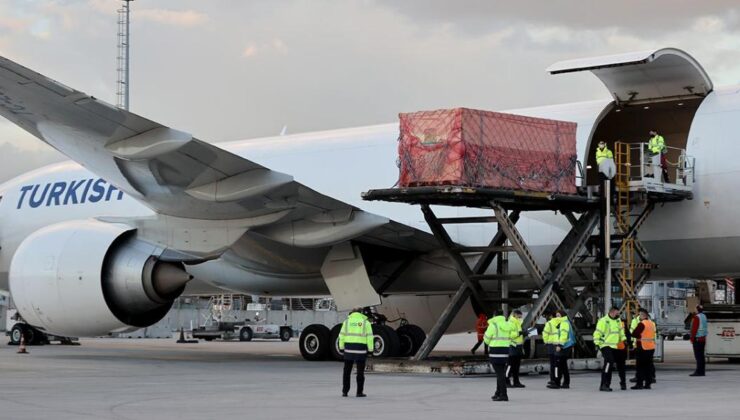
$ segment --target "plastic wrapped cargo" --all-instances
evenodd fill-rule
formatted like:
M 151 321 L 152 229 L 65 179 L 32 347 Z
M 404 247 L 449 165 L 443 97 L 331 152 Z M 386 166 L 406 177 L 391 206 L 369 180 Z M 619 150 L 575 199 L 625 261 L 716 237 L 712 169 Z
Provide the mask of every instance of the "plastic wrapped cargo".
M 399 114 L 400 122 L 399 153 L 400 175 L 399 183 L 400 187 L 453 185 L 572 194 L 576 193 L 575 177 L 576 157 L 576 123 L 462 108 L 449 109 Z

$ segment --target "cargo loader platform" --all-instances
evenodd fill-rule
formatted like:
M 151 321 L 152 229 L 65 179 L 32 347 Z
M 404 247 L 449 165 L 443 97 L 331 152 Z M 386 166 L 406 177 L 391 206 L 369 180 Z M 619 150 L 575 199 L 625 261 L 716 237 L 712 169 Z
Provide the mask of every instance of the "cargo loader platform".
M 575 123 L 464 109 L 400 114 L 401 135 L 399 139 L 399 188 L 373 189 L 362 194 L 363 200 L 402 203 L 419 205 L 430 230 L 456 270 L 461 283 L 412 360 L 401 363 L 406 368 L 416 363 L 421 367 L 429 365 L 424 362 L 469 298 L 478 312 L 489 314 L 497 307 L 508 313 L 509 305 L 521 306 L 523 293 L 511 289 L 511 280 L 526 278 L 530 285 L 523 289 L 531 301 L 522 324 L 525 330 L 532 328 L 545 311 L 561 310 L 572 320 L 576 334 L 575 354 L 579 357 L 592 357 L 596 350 L 586 341 L 601 313 L 613 305 L 621 306 L 629 319 L 637 313 L 637 293 L 658 266 L 650 261 L 648 252 L 638 239 L 639 230 L 659 203 L 692 199 L 694 161 L 682 150 L 678 150 L 673 184 L 668 183 L 664 156 L 645 153 L 645 144 L 616 142 L 614 157 L 597 170 L 603 174 L 599 194 L 586 185 L 586 175 L 581 173 L 583 188 L 576 188 L 576 167 L 581 168 L 576 158 Z M 570 229 L 552 253 L 549 264 L 541 267 L 517 226 L 520 216 L 531 211 L 553 211 L 565 219 L 562 224 Z M 452 239 L 448 226 L 497 223 L 491 237 L 482 244 L 460 243 Z M 438 217 L 431 206 L 464 207 L 491 210 L 487 216 L 478 212 L 452 217 Z M 527 274 L 510 276 L 508 265 L 510 252 L 518 257 Z

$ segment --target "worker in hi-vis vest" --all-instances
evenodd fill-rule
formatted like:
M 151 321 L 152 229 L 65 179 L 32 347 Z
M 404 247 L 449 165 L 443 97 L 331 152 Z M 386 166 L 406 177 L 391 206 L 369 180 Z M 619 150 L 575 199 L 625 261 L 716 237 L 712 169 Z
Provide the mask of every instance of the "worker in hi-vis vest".
M 509 322 L 514 330 L 516 337 L 512 340 L 509 354 L 509 358 L 507 370 L 507 387 L 514 388 L 524 388 L 525 386 L 520 381 L 519 373 L 520 369 L 521 361 L 524 355 L 523 346 L 524 342 L 523 321 L 522 322 L 523 312 L 517 309 L 512 312 L 509 318 Z
M 598 322 L 593 335 L 594 343 L 600 351 L 604 360 L 604 366 L 601 377 L 600 391 L 612 392 L 611 385 L 612 373 L 615 367 L 615 363 L 614 352 L 617 350 L 619 342 L 626 340 L 619 316 L 620 309 L 616 307 L 612 307 L 606 316 L 602 317 Z
M 601 141 L 598 143 L 598 147 L 595 154 L 596 160 L 597 165 L 601 164 L 602 161 L 606 159 L 613 159 L 613 154 L 611 150 L 607 146 L 605 141 Z
M 488 327 L 484 335 L 484 343 L 488 346 L 489 352 L 489 360 L 495 372 L 497 381 L 496 393 L 491 397 L 493 401 L 508 401 L 506 381 L 506 371 L 509 355 L 509 349 L 513 341 L 518 335 L 515 329 L 503 315 L 495 311 L 493 317 L 488 320 Z
M 695 314 L 692 320 L 690 338 L 690 342 L 692 343 L 696 364 L 696 370 L 689 376 L 705 376 L 705 353 L 706 337 L 708 333 L 708 323 L 706 315 L 703 312 L 703 308 L 701 305 L 697 305 Z
M 639 311 L 639 322 L 632 334 L 636 342 L 636 360 L 637 384 L 630 389 L 651 389 L 653 358 L 656 346 L 656 325 L 650 318 L 646 309 L 642 308 Z
M 633 345 L 628 345 L 630 338 L 626 335 L 627 331 L 625 328 L 625 320 L 620 318 L 620 326 L 622 330 L 621 336 L 625 336 L 626 339 L 619 342 L 617 348 L 614 352 L 616 370 L 617 370 L 620 382 L 620 390 L 627 390 L 626 375 L 626 362 L 628 358 L 629 350 Z
M 350 313 L 348 317 L 343 323 L 339 335 L 339 350 L 343 353 L 344 363 L 342 396 L 347 397 L 350 387 L 352 367 L 356 363 L 357 373 L 357 388 L 356 397 L 365 397 L 364 390 L 364 373 L 367 356 L 373 352 L 374 348 L 374 337 L 371 324 L 367 316 L 364 315 L 361 308 L 355 308 Z
M 666 154 L 667 150 L 665 143 L 665 139 L 654 130 L 649 131 L 650 138 L 648 144 L 648 150 L 650 153 L 652 161 L 653 175 L 654 177 L 654 170 L 656 166 L 660 165 L 662 172 L 663 182 L 668 183 L 668 170 Z
M 548 385 L 548 388 L 563 389 L 569 389 L 570 379 L 568 364 L 569 355 L 572 350 L 568 345 L 569 340 L 572 327 L 564 311 L 556 309 L 554 318 L 559 319 L 557 328 L 558 334 L 554 344 L 555 364 L 555 385 Z
M 640 319 L 639 315 L 634 317 L 633 317 L 631 321 L 629 330 L 628 330 L 631 342 L 631 348 L 636 348 L 636 339 L 632 336 L 635 329 L 640 323 Z M 651 369 L 650 383 L 656 383 L 656 379 L 655 366 L 656 365 L 652 364 Z M 629 380 L 630 382 L 635 383 L 637 382 L 637 372 L 635 372 L 635 376 Z M 638 308 L 638 315 L 639 311 L 643 308 Z M 657 324 L 656 329 L 657 331 Z
M 551 312 L 545 312 L 544 316 L 546 320 L 542 335 L 549 361 L 549 371 L 550 379 L 547 386 L 551 388 L 556 385 L 556 379 L 555 375 L 557 366 L 556 362 L 555 345 L 559 337 L 558 325 L 561 320 L 553 315 L 555 314 Z

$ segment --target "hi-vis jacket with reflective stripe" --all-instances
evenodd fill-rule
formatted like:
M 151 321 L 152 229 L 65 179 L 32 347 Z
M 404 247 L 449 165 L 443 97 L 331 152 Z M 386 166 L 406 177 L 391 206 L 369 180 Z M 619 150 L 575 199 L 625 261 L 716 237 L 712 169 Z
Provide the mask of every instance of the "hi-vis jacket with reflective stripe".
M 557 345 L 562 346 L 567 343 L 569 339 L 569 335 L 571 328 L 571 326 L 569 321 L 566 316 L 558 318 L 561 320 L 558 324 L 558 331 L 556 342 L 552 343 Z
M 524 339 L 522 332 L 522 328 L 523 320 L 519 319 L 512 315 L 509 318 L 509 322 L 515 333 L 516 337 L 512 341 L 512 345 L 515 346 L 523 345 Z
M 656 136 L 651 137 L 648 143 L 648 147 L 651 152 L 655 154 L 661 153 L 665 153 L 666 148 L 665 141 L 663 137 L 659 135 L 654 135 Z
M 601 348 L 608 347 L 617 349 L 619 342 L 626 340 L 624 329 L 622 328 L 620 319 L 611 319 L 608 315 L 599 319 L 593 335 L 594 343 L 597 347 Z
M 352 312 L 342 325 L 339 335 L 339 348 L 346 353 L 350 353 L 365 354 L 374 350 L 374 338 L 371 324 L 366 316 L 357 312 Z
M 643 326 L 643 329 L 637 342 L 643 350 L 655 350 L 656 344 L 656 326 L 654 322 L 650 319 L 646 319 L 640 322 Z
M 518 335 L 515 327 L 503 316 L 496 316 L 488 321 L 489 325 L 484 335 L 484 343 L 490 348 L 506 348 L 510 347 L 513 341 Z
M 595 155 L 597 165 L 601 163 L 603 160 L 608 159 L 613 159 L 613 155 L 612 151 L 605 147 L 604 149 L 597 148 Z
M 543 342 L 546 344 L 557 344 L 559 337 L 559 333 L 558 328 L 561 318 L 552 318 L 546 322 L 545 326 L 543 330 Z

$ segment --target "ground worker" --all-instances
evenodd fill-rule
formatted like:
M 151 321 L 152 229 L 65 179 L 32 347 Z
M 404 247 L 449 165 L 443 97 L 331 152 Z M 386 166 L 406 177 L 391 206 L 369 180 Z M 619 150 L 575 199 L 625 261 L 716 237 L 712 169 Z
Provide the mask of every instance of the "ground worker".
M 705 352 L 706 338 L 708 331 L 708 327 L 706 315 L 704 314 L 702 305 L 696 305 L 696 313 L 693 318 L 691 327 L 690 342 L 692 343 L 696 364 L 696 370 L 689 376 L 705 376 Z
M 621 327 L 620 337 L 624 336 L 625 340 L 620 340 L 614 353 L 615 363 L 620 381 L 620 390 L 627 390 L 626 375 L 626 363 L 631 345 L 627 345 L 630 341 L 625 330 L 625 323 L 624 319 L 620 319 L 620 329 Z
M 666 154 L 667 150 L 664 138 L 654 130 L 650 130 L 649 135 L 651 136 L 648 142 L 648 149 L 652 156 L 653 161 L 652 164 L 653 171 L 657 164 L 656 159 L 659 159 L 660 164 L 662 171 L 663 182 L 668 183 L 668 174 Z
M 604 367 L 602 371 L 601 385 L 599 391 L 612 392 L 611 385 L 612 373 L 615 366 L 615 361 L 614 354 L 620 341 L 626 340 L 619 318 L 619 308 L 613 306 L 606 316 L 602 317 L 598 322 L 593 335 L 594 343 L 601 352 L 604 359 Z
M 556 383 L 555 373 L 556 367 L 555 344 L 558 339 L 559 333 L 557 327 L 560 320 L 554 317 L 554 314 L 550 312 L 546 312 L 545 317 L 547 321 L 543 330 L 543 341 L 545 345 L 549 360 L 550 372 L 549 370 L 550 380 L 548 383 L 548 387 L 554 386 Z
M 636 339 L 632 335 L 633 332 L 638 325 L 639 325 L 640 321 L 639 315 L 632 318 L 628 332 L 630 337 L 631 348 L 636 348 Z M 650 382 L 651 384 L 656 383 L 656 377 L 655 366 L 656 365 L 652 364 Z M 629 380 L 631 383 L 637 383 L 637 376 L 635 371 L 635 376 Z M 639 311 L 643 308 L 638 308 L 638 315 Z
M 595 154 L 597 166 L 605 159 L 613 159 L 613 152 L 606 147 L 606 142 L 601 141 L 598 143 L 598 147 Z
M 362 312 L 362 308 L 355 308 L 350 313 L 348 317 L 343 323 L 339 335 L 339 350 L 343 353 L 344 363 L 342 396 L 347 397 L 350 387 L 352 367 L 356 363 L 357 373 L 356 375 L 357 385 L 356 397 L 367 397 L 364 393 L 364 373 L 367 356 L 373 352 L 374 348 L 374 338 L 370 321 Z
M 555 311 L 555 317 L 559 319 L 558 326 L 558 333 L 556 341 L 554 344 L 555 366 L 555 385 L 548 385 L 548 388 L 555 389 L 569 389 L 570 379 L 568 364 L 569 354 L 574 343 L 570 342 L 571 333 L 572 327 L 565 313 L 561 310 Z
M 471 350 L 471 354 L 475 354 L 476 351 L 483 342 L 483 337 L 486 330 L 488 326 L 488 320 L 485 314 L 480 313 L 476 323 L 477 342 L 476 343 Z M 484 354 L 488 354 L 487 347 L 484 345 Z
M 526 388 L 520 381 L 519 374 L 521 362 L 524 354 L 523 348 L 524 338 L 524 333 L 522 327 L 522 320 L 523 314 L 519 309 L 513 311 L 509 318 L 509 322 L 516 336 L 516 337 L 512 339 L 509 355 L 509 362 L 507 370 L 507 386 L 513 388 Z
M 484 335 L 484 343 L 489 347 L 489 360 L 495 372 L 497 381 L 497 386 L 496 391 L 492 397 L 492 401 L 508 401 L 508 397 L 506 383 L 506 369 L 508 361 L 511 342 L 516 336 L 515 330 L 505 317 L 495 312 L 494 317 L 488 320 L 488 327 Z
M 649 314 L 646 309 L 641 308 L 639 311 L 639 319 L 640 321 L 633 332 L 633 336 L 636 341 L 636 358 L 637 384 L 630 389 L 651 389 L 653 356 L 654 355 L 656 340 L 656 327 L 654 322 L 650 319 Z

